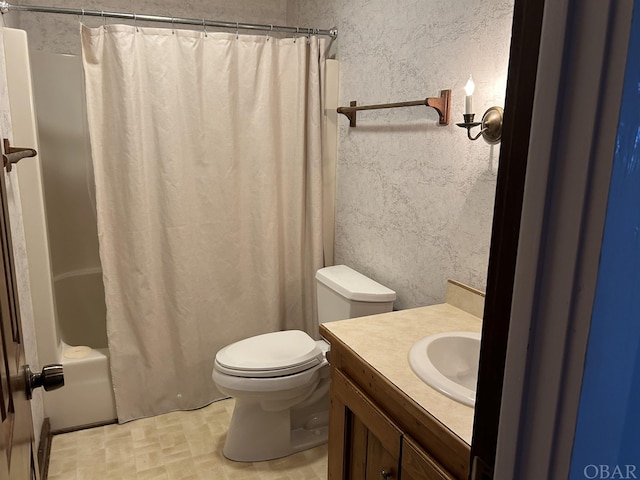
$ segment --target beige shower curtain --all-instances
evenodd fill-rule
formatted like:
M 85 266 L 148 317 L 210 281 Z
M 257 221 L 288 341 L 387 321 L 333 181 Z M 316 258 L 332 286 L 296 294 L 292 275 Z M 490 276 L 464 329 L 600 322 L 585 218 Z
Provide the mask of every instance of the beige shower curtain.
M 248 336 L 283 329 L 301 329 L 316 337 L 313 278 L 316 269 L 322 266 L 321 224 L 322 214 L 321 123 L 325 40 L 316 37 L 292 39 L 112 25 L 93 29 L 81 27 L 90 135 L 96 182 L 99 239 L 107 306 L 107 326 L 116 404 L 120 422 L 175 410 L 199 408 L 221 397 L 211 379 L 214 356 L 222 346 Z

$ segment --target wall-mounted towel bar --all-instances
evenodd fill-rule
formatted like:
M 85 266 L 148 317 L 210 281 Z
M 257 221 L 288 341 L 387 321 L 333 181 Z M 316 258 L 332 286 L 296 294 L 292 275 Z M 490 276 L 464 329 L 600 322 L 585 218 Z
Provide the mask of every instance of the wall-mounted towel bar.
M 348 117 L 350 122 L 350 127 L 356 127 L 356 119 L 357 111 L 368 110 L 406 107 L 415 106 L 425 106 L 433 108 L 439 113 L 439 124 L 444 125 L 448 125 L 450 116 L 450 104 L 451 90 L 442 90 L 439 97 L 430 97 L 423 100 L 363 106 L 357 106 L 355 101 L 350 102 L 350 107 L 339 107 L 336 111 Z
M 3 139 L 4 152 L 2 156 L 3 160 L 3 165 L 9 173 L 12 169 L 12 165 L 24 158 L 37 156 L 36 150 L 29 148 L 12 147 L 8 139 Z

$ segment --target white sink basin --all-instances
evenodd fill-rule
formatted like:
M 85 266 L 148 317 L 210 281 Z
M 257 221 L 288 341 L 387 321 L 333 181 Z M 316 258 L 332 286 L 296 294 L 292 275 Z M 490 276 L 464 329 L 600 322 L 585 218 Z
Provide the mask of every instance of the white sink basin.
M 475 402 L 480 346 L 480 333 L 470 332 L 448 332 L 425 337 L 414 344 L 409 353 L 409 362 L 412 369 L 421 380 L 442 393 L 459 402 L 469 406 L 474 406 Z

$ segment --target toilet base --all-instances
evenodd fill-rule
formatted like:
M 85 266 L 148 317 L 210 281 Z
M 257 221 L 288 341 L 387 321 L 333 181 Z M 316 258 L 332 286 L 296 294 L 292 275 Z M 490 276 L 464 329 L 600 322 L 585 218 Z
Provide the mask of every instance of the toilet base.
M 328 416 L 329 402 L 328 393 L 312 402 L 303 402 L 303 405 L 278 411 L 265 411 L 257 400 L 236 398 L 236 402 L 223 451 L 224 456 L 230 460 L 242 462 L 256 462 L 270 460 L 287 456 L 326 443 L 328 439 Z

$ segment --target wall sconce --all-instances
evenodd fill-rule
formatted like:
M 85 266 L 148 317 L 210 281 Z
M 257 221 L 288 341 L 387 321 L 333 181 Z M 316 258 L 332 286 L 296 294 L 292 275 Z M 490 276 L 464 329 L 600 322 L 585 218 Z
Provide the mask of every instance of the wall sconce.
M 463 114 L 464 122 L 455 124 L 458 126 L 467 129 L 468 138 L 473 141 L 477 140 L 481 135 L 488 144 L 495 144 L 500 142 L 501 138 L 503 118 L 503 108 L 496 106 L 489 108 L 484 114 L 481 122 L 474 122 L 473 103 L 473 94 L 475 89 L 475 85 L 471 75 L 465 87 L 466 98 L 465 96 L 465 113 Z M 481 128 L 479 133 L 472 137 L 471 133 L 471 129 L 479 125 Z

